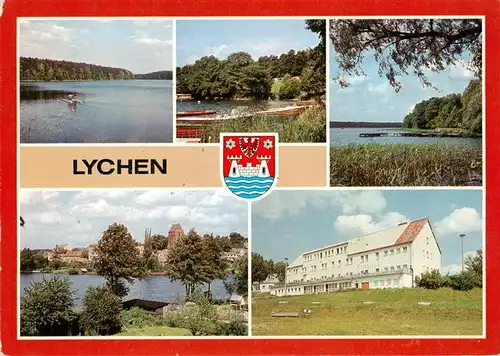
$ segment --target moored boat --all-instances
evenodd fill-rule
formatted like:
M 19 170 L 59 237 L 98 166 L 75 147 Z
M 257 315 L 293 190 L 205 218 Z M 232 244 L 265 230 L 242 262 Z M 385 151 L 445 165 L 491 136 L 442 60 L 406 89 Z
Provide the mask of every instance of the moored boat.
M 176 115 L 177 118 L 183 117 L 187 117 L 206 116 L 215 115 L 216 113 L 216 111 L 210 110 L 189 110 L 191 111 L 187 111 L 177 112 Z

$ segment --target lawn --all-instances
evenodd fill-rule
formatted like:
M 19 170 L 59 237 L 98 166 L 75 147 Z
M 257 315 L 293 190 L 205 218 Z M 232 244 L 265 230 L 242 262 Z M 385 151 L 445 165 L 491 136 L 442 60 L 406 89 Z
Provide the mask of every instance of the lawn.
M 191 332 L 189 330 L 182 328 L 176 328 L 164 326 L 150 326 L 142 328 L 132 328 L 115 335 L 118 336 L 191 336 Z
M 291 335 L 318 336 L 322 335 L 337 336 L 349 335 L 353 336 L 370 335 L 480 335 L 482 331 L 482 289 L 476 289 L 466 292 L 457 291 L 445 288 L 437 290 L 416 289 L 393 289 L 340 292 L 327 294 L 283 297 L 279 298 L 265 294 L 254 294 L 252 301 L 252 334 L 256 336 L 263 335 L 273 335 L 280 336 Z M 272 312 L 301 312 L 305 309 L 309 309 L 313 312 L 308 316 L 293 318 L 271 317 Z M 431 302 L 430 306 L 420 306 L 417 302 Z M 363 302 L 375 302 L 367 305 Z M 320 304 L 313 304 L 313 302 L 323 302 Z
M 367 144 L 363 145 L 335 146 L 330 148 L 330 186 L 481 186 L 482 179 L 481 151 L 463 146 L 428 144 Z

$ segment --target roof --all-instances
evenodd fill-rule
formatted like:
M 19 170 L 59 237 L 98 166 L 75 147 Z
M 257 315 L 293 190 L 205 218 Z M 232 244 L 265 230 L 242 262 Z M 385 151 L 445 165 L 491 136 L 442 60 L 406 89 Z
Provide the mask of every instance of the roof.
M 178 232 L 182 232 L 183 233 L 184 231 L 179 223 L 175 223 L 177 224 L 173 224 L 169 230 L 169 234 L 172 233 Z
M 62 254 L 61 253 L 61 257 L 81 257 L 81 253 L 80 251 L 76 251 L 72 250 L 74 251 L 67 251 L 66 253 Z
M 394 244 L 396 245 L 413 242 L 424 226 L 428 221 L 428 220 L 429 219 L 426 218 L 418 220 L 412 222 L 408 224 L 406 228 L 396 241 Z
M 352 239 L 334 244 L 329 245 L 306 252 L 299 256 L 294 262 L 290 264 L 288 268 L 303 265 L 304 255 L 319 251 L 330 249 L 342 245 L 348 244 L 347 255 L 353 255 L 369 251 L 392 247 L 398 245 L 411 244 L 422 230 L 427 222 L 432 229 L 428 218 L 424 218 L 410 222 L 403 222 L 393 227 L 381 230 Z M 441 250 L 438 243 L 438 248 L 441 253 Z

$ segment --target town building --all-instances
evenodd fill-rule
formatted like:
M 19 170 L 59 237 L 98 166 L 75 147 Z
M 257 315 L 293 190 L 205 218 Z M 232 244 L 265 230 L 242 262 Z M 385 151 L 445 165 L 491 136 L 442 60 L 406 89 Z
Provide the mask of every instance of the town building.
M 168 248 L 172 248 L 178 239 L 184 236 L 184 231 L 181 226 L 181 225 L 177 223 L 178 224 L 173 224 L 169 230 L 168 235 L 168 242 L 167 244 Z
M 256 283 L 256 287 L 254 291 L 263 293 L 266 292 L 270 292 L 273 287 L 279 283 L 278 275 L 276 274 L 270 274 L 265 280 L 260 283 Z
M 243 256 L 247 251 L 246 249 L 242 248 L 232 248 L 230 251 L 226 252 L 222 252 L 221 257 L 224 260 L 230 261 L 232 262 Z
M 163 249 L 165 250 L 160 250 L 156 251 L 157 256 L 159 264 L 160 263 L 165 263 L 167 261 L 167 257 L 169 250 L 167 249 Z
M 435 269 L 440 270 L 441 264 L 441 251 L 429 220 L 425 218 L 411 222 L 404 222 L 394 227 L 369 234 L 353 239 L 333 244 L 303 253 L 287 267 L 285 283 L 273 286 L 270 290 L 271 294 L 279 296 L 311 294 L 329 292 L 346 289 L 410 288 L 414 286 L 414 278 L 425 272 Z

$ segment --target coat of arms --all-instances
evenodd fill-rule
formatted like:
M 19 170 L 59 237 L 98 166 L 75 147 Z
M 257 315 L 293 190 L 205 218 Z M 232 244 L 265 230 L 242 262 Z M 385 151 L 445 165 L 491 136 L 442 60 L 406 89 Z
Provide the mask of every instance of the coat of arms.
M 256 200 L 266 196 L 276 184 L 278 171 L 278 135 L 275 133 L 223 133 L 220 138 L 222 158 L 221 159 L 221 167 L 223 183 L 231 192 L 239 198 L 247 200 Z

